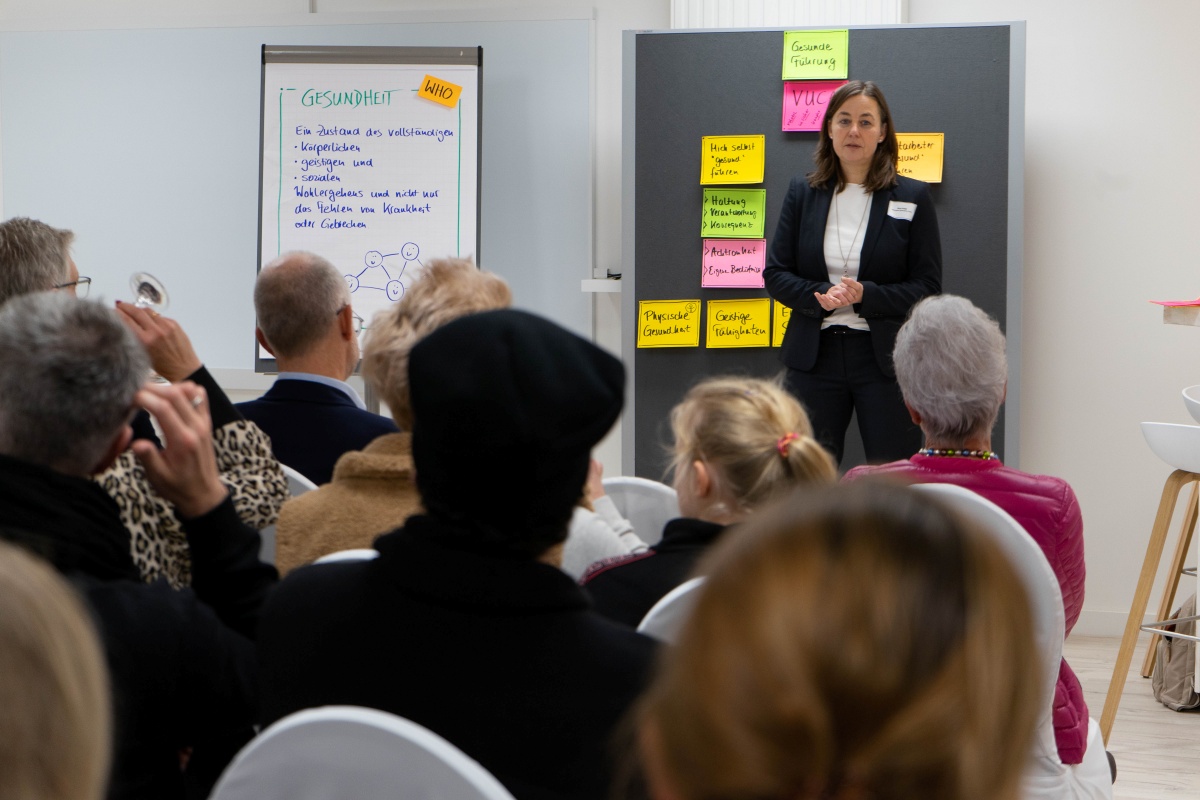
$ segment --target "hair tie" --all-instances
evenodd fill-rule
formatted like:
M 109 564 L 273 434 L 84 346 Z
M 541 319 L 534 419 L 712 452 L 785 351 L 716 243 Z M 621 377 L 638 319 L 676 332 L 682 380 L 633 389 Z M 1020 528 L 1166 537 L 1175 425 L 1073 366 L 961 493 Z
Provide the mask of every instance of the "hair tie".
M 776 444 L 776 447 L 781 457 L 786 459 L 788 456 L 788 447 L 791 442 L 800 438 L 799 435 L 794 432 L 789 432 L 780 437 Z

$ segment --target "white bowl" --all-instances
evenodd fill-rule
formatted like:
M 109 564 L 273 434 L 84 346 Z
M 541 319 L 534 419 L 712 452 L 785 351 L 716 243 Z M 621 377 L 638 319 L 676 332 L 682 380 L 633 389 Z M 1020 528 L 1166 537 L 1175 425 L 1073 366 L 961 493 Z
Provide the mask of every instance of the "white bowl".
M 1200 473 L 1200 426 L 1196 426 L 1153 422 L 1141 422 L 1143 434 L 1152 451 L 1162 460 L 1177 469 Z
M 1182 394 L 1184 402 L 1189 412 L 1193 419 L 1200 423 L 1200 384 L 1183 389 Z

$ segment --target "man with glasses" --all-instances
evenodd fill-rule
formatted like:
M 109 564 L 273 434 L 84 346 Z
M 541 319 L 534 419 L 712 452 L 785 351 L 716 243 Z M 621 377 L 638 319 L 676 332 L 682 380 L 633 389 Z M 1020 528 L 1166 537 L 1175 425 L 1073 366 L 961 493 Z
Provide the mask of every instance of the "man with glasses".
M 296 469 L 318 485 L 330 482 L 337 459 L 347 451 L 360 450 L 380 435 L 398 432 L 390 418 L 369 412 L 355 390 L 346 383 L 360 357 L 358 336 L 363 323 L 351 307 L 349 290 L 341 273 L 328 260 L 309 252 L 292 252 L 283 254 L 263 267 L 254 288 L 258 343 L 275 357 L 279 373 L 276 382 L 260 399 L 238 404 L 238 410 L 270 435 L 275 456 L 284 464 Z

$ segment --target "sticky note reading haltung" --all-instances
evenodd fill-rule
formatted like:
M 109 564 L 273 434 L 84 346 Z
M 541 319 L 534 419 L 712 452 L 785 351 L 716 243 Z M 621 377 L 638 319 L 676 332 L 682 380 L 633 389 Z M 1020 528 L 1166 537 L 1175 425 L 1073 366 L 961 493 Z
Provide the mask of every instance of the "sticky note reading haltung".
M 942 179 L 944 156 L 944 133 L 897 133 L 898 149 L 898 157 L 897 172 L 902 175 L 929 183 L 940 183 Z
M 701 286 L 708 288 L 764 288 L 764 282 L 762 274 L 765 266 L 766 250 L 765 239 L 729 240 L 706 239 L 703 243 L 702 276 Z
M 780 347 L 782 343 L 792 311 L 792 309 L 776 300 L 773 305 L 772 347 Z
M 784 83 L 782 127 L 782 131 L 819 131 L 827 108 L 834 92 L 847 82 L 843 80 L 833 81 L 790 81 Z
M 452 108 L 457 105 L 462 92 L 461 86 L 442 79 L 436 78 L 427 74 L 423 78 L 417 94 L 422 97 Z
M 720 189 L 710 188 L 703 190 L 702 219 L 701 236 L 715 238 L 763 238 L 765 227 L 765 189 Z
M 767 298 L 732 300 L 712 300 L 707 303 L 707 330 L 706 347 L 711 348 L 730 348 L 767 347 L 770 343 L 771 300 Z
M 782 76 L 784 80 L 800 80 L 843 79 L 848 78 L 848 29 L 784 31 L 784 44 Z
M 700 316 L 701 301 L 697 299 L 691 300 L 648 300 L 638 301 L 638 325 L 637 348 L 678 347 L 698 347 L 701 323 Z
M 739 136 L 702 136 L 701 184 L 742 184 L 763 182 L 765 163 L 765 135 L 743 135 Z

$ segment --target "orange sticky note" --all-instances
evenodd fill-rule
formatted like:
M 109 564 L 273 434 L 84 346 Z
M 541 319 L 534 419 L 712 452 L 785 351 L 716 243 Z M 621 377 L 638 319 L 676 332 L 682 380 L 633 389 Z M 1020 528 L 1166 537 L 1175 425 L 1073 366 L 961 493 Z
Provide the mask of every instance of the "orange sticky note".
M 456 106 L 461 95 L 462 86 L 426 74 L 417 95 L 451 108 Z

